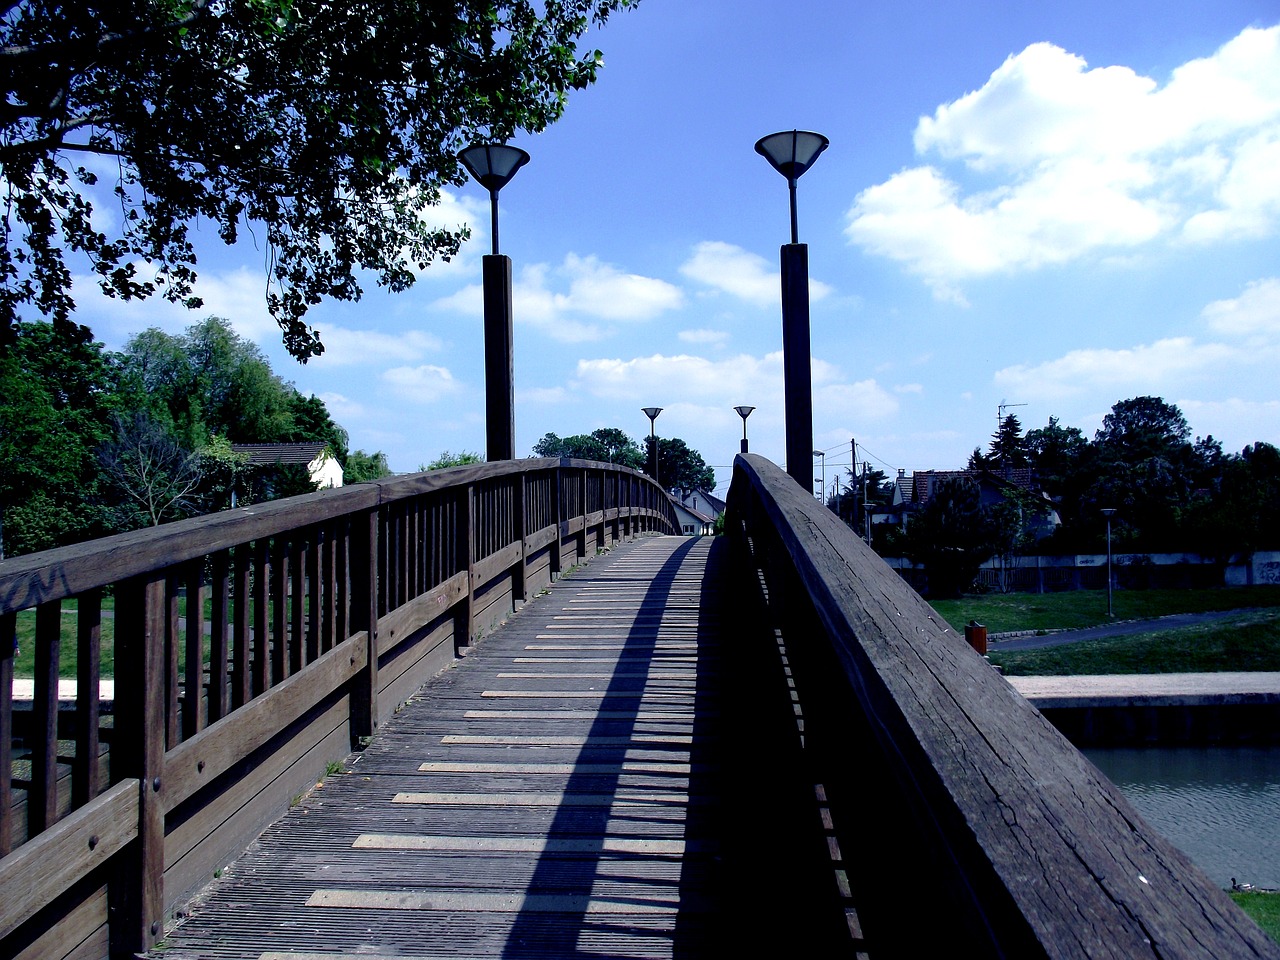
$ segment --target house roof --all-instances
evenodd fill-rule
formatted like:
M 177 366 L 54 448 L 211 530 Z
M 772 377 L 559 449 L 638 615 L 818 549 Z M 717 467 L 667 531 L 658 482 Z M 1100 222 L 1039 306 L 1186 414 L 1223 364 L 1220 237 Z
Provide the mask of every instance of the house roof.
M 231 444 L 234 453 L 244 456 L 250 464 L 260 465 L 285 464 L 295 464 L 308 465 L 327 452 L 327 445 L 322 442 L 298 443 Z

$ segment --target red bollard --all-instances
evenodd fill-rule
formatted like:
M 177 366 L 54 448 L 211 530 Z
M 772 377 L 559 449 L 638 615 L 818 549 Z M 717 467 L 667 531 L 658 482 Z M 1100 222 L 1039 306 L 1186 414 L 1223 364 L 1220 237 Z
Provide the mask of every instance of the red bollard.
M 975 651 L 984 657 L 987 653 L 987 628 L 975 620 L 971 620 L 964 628 L 965 639 Z

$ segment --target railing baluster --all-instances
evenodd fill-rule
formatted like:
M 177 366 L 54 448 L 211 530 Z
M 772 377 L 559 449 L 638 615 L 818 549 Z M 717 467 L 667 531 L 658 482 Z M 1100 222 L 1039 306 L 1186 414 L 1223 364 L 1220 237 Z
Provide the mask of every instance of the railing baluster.
M 54 600 L 38 605 L 36 615 L 35 661 L 35 686 L 32 723 L 31 788 L 28 797 L 28 836 L 40 833 L 58 820 L 57 790 L 57 727 L 61 618 L 61 601 Z
M 181 687 L 179 668 L 180 645 L 180 605 L 181 581 L 179 572 L 170 572 L 165 581 L 163 605 L 164 624 L 163 649 L 166 654 L 164 673 L 165 681 L 164 742 L 167 749 L 177 745 L 180 737 L 179 716 L 179 698 Z
M 272 676 L 269 685 L 274 686 L 289 676 L 288 635 L 289 559 L 287 539 L 282 535 L 275 539 L 272 552 L 272 585 L 271 590 L 273 617 Z
M 252 690 L 253 697 L 261 695 L 270 685 L 271 638 L 270 621 L 270 584 L 272 573 L 270 559 L 270 542 L 264 538 L 256 543 L 254 548 L 253 611 L 254 634 L 253 639 Z
M 12 756 L 13 722 L 12 692 L 14 659 L 16 639 L 16 613 L 0 614 L 0 858 L 11 852 L 13 843 L 12 802 Z
M 314 612 L 314 608 L 308 610 L 308 596 L 312 585 L 308 583 L 309 556 L 313 552 L 309 548 L 309 542 L 314 535 L 312 531 L 301 531 L 295 535 L 292 545 L 290 564 L 290 618 L 289 669 L 290 675 L 299 672 L 306 661 L 308 639 L 307 620 Z
M 165 748 L 167 648 L 174 594 L 162 573 L 123 584 L 117 595 L 115 657 L 116 699 L 115 728 L 111 751 L 112 782 L 135 778 L 139 781 L 140 803 L 138 837 L 121 856 L 123 862 L 111 873 L 108 884 L 111 948 L 112 955 L 128 955 L 150 949 L 163 931 L 164 812 L 161 794 Z
M 203 563 L 199 560 L 188 565 L 186 581 L 185 679 L 182 703 L 182 739 L 188 739 L 204 728 L 203 700 L 204 696 L 204 654 L 203 575 Z
M 376 507 L 352 519 L 350 533 L 351 628 L 353 632 L 367 631 L 368 639 L 365 663 L 354 681 L 351 699 L 351 720 L 353 745 L 375 733 L 379 722 L 378 697 L 379 692 L 377 627 L 378 611 L 378 574 L 380 510 Z
M 234 556 L 234 572 L 235 578 L 233 644 L 233 667 L 231 691 L 231 707 L 233 711 L 243 705 L 253 696 L 250 669 L 251 630 L 253 601 L 252 593 L 253 573 L 253 549 L 251 544 L 246 543 L 236 546 Z
M 101 589 L 93 589 L 77 597 L 77 683 L 75 737 L 75 752 L 72 771 L 72 808 L 78 808 L 97 796 L 100 788 L 99 779 L 100 660 L 101 642 Z
M 230 553 L 224 550 L 216 553 L 212 558 L 210 591 L 211 599 L 209 654 L 208 721 L 211 725 L 227 713 L 229 656 L 228 642 L 230 587 Z

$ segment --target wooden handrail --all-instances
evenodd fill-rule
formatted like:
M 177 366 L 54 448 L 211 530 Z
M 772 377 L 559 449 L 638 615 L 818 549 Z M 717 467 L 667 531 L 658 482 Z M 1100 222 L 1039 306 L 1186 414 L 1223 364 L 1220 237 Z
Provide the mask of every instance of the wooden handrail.
M 802 711 L 805 749 L 829 803 L 841 855 L 851 864 L 852 893 L 869 943 L 887 943 L 895 956 L 1183 958 L 1277 957 L 1280 950 L 1178 851 L 1143 821 L 1121 793 L 829 510 L 769 461 L 754 455 L 737 457 L 725 521 L 737 557 L 756 583 L 763 577 L 771 620 L 782 632 Z
M 647 529 L 676 534 L 679 524 L 668 496 L 648 478 L 627 468 L 592 461 L 537 459 L 466 466 L 344 487 L 192 519 L 0 562 L 0 849 L 0 904 L 6 905 L 0 952 L 7 953 L 5 936 L 34 937 L 24 921 L 55 928 L 60 920 L 32 909 L 10 914 L 7 905 L 32 902 L 23 868 L 42 850 L 72 850 L 105 815 L 126 817 L 107 834 L 112 842 L 42 874 L 41 897 L 85 886 L 90 873 L 107 878 L 110 950 L 123 955 L 152 947 L 164 929 L 166 857 L 189 852 L 207 793 L 234 790 L 235 779 L 299 727 L 328 722 L 341 710 L 353 744 L 377 733 L 380 701 L 420 674 L 403 666 L 423 656 L 403 653 L 432 628 L 464 649 L 501 611 L 492 600 L 500 584 L 507 612 L 526 596 L 529 558 L 540 554 L 544 581 L 559 573 L 565 543 L 581 558 L 593 537 L 600 545 Z M 23 732 L 31 774 L 18 790 L 10 779 L 15 716 L 10 687 L 16 617 L 36 610 L 37 673 L 34 705 Z M 73 763 L 61 762 L 57 680 L 63 652 L 75 648 L 79 665 Z M 99 753 L 97 662 L 108 624 L 114 639 L 116 697 L 108 751 Z M 103 597 L 114 598 L 114 611 L 103 611 Z M 379 678 L 390 662 L 393 680 Z

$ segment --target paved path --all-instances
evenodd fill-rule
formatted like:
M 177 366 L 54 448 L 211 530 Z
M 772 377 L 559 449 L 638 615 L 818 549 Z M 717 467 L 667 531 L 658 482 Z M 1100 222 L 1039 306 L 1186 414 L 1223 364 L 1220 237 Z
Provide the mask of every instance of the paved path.
M 805 810 L 782 795 L 803 782 L 787 775 L 787 751 L 744 738 L 765 711 L 760 689 L 735 671 L 743 634 L 721 628 L 719 549 L 711 538 L 654 538 L 623 545 L 583 566 L 524 608 L 459 664 L 439 676 L 385 725 L 376 740 L 264 835 L 193 906 L 190 918 L 169 932 L 156 957 L 315 960 L 341 957 L 510 958 L 746 956 L 756 938 L 804 936 L 798 955 L 849 954 L 849 935 L 827 858 L 829 897 L 810 885 L 823 877 L 810 851 L 829 857 L 811 787 Z M 786 695 L 781 663 L 775 662 L 780 700 Z
M 1165 617 L 1109 623 L 1087 628 L 1061 631 L 1041 636 L 1021 636 L 1004 640 L 994 637 L 990 644 L 996 649 L 1003 651 L 1047 648 L 1082 641 L 1117 636 L 1147 633 L 1159 630 L 1173 629 L 1217 621 L 1251 612 L 1251 608 L 1232 610 L 1170 615 Z

